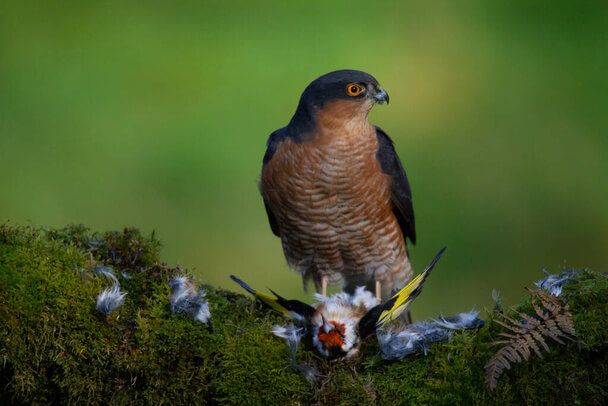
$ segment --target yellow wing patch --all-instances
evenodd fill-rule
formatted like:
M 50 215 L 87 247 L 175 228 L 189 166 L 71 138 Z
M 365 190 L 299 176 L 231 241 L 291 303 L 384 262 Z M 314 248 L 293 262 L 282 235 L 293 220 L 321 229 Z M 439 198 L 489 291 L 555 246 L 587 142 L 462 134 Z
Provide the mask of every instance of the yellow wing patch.
M 256 291 L 255 290 L 254 294 L 257 298 L 269 306 L 274 310 L 283 315 L 288 316 L 290 312 L 289 310 L 282 306 L 277 302 L 278 298 Z
M 382 312 L 376 324 L 378 327 L 397 318 L 407 307 L 415 297 L 420 292 L 422 285 L 428 274 L 428 270 L 417 276 L 407 285 L 394 295 L 391 299 L 396 299 L 392 307 L 389 309 Z M 416 293 L 416 295 L 412 294 Z
M 279 313 L 289 317 L 290 310 L 278 303 L 279 298 L 273 295 L 273 296 L 260 292 L 254 289 L 244 282 L 236 277 L 232 275 L 229 277 L 243 288 L 257 297 L 261 301 Z
M 445 251 L 446 247 L 443 247 L 425 270 L 387 301 L 387 303 L 393 302 L 389 309 L 383 311 L 380 316 L 376 324 L 377 328 L 397 318 L 418 295 L 421 292 L 423 284 L 426 279 L 443 252 Z

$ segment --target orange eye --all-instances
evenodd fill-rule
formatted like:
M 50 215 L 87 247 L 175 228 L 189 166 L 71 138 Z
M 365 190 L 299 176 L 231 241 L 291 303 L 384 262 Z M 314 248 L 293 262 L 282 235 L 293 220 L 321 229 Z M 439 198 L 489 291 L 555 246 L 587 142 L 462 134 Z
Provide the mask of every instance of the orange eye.
M 362 93 L 364 90 L 362 87 L 356 84 L 348 84 L 346 88 L 348 95 L 352 96 L 356 96 Z

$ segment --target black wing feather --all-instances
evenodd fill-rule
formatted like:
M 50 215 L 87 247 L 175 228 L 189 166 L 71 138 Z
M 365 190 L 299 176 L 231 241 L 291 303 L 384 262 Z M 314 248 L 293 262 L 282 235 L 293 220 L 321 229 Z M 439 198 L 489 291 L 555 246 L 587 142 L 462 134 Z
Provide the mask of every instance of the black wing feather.
M 387 301 L 374 307 L 367 312 L 360 320 L 358 324 L 358 329 L 361 340 L 363 340 L 370 335 L 376 332 L 376 324 L 382 313 L 386 310 L 392 308 L 392 307 L 397 299 L 398 298 L 394 297 Z
M 263 161 L 263 167 L 271 160 L 274 155 L 276 151 L 277 145 L 285 139 L 287 132 L 285 128 L 281 128 L 270 135 L 267 142 L 267 149 L 264 156 Z M 264 199 L 264 204 L 268 219 L 269 224 L 274 235 L 280 236 L 280 231 L 278 223 L 268 204 L 268 202 Z
M 313 316 L 315 312 L 315 308 L 305 303 L 295 300 L 287 300 L 277 294 L 271 290 L 273 296 L 260 292 L 254 289 L 246 283 L 233 275 L 229 277 L 244 289 L 258 298 L 262 302 L 264 306 L 274 310 L 286 316 L 289 316 L 289 312 L 294 312 L 307 319 L 307 320 Z
M 296 300 L 289 300 L 285 299 L 279 295 L 271 289 L 269 289 L 277 298 L 277 303 L 284 307 L 288 310 L 296 313 L 305 317 L 307 321 L 315 315 L 316 309 L 313 307 L 303 302 Z
M 375 126 L 379 148 L 377 153 L 377 157 L 380 163 L 382 172 L 390 176 L 392 181 L 391 200 L 393 207 L 393 212 L 397 219 L 404 236 L 410 239 L 413 245 L 416 241 L 414 214 L 412 200 L 411 191 L 405 171 L 399 158 L 395 150 L 393 140 L 381 129 Z
M 271 229 L 274 235 L 280 237 L 280 232 L 278 223 L 268 204 L 266 200 L 264 200 L 264 204 Z
M 287 131 L 285 127 L 271 133 L 267 141 L 267 149 L 264 156 L 263 161 L 264 166 L 271 160 L 276 150 L 278 144 L 284 140 L 287 135 Z

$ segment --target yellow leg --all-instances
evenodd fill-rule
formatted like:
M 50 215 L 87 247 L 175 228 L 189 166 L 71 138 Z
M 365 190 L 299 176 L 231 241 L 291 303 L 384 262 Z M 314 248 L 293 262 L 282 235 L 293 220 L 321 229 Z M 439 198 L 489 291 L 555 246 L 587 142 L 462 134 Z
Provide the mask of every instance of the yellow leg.
M 381 282 L 378 280 L 376 280 L 375 283 L 375 289 L 376 297 L 379 303 L 380 301 L 381 303 Z
M 326 276 L 322 276 L 321 281 L 321 291 L 322 295 L 326 296 L 327 294 L 327 288 L 328 280 Z

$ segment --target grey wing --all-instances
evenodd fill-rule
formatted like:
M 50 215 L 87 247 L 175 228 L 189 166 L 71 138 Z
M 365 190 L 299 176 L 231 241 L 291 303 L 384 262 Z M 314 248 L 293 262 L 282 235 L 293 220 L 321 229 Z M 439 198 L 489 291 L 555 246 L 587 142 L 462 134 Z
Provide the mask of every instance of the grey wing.
M 382 172 L 390 177 L 392 186 L 391 193 L 391 202 L 393 206 L 393 212 L 398 221 L 404 237 L 409 238 L 413 245 L 416 241 L 414 214 L 412 200 L 411 191 L 405 171 L 399 158 L 395 150 L 393 140 L 381 129 L 376 126 L 376 134 L 379 146 L 377 157 L 380 163 Z

